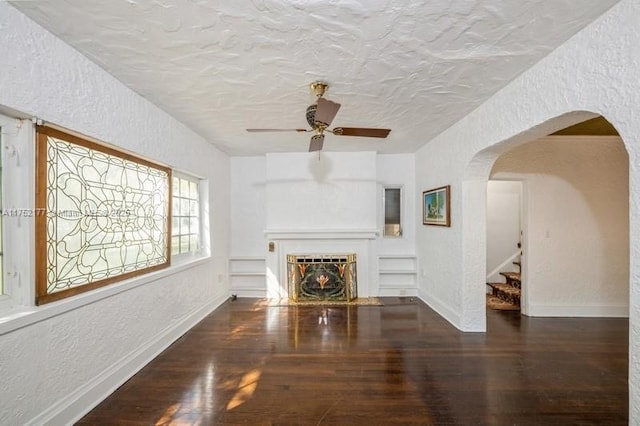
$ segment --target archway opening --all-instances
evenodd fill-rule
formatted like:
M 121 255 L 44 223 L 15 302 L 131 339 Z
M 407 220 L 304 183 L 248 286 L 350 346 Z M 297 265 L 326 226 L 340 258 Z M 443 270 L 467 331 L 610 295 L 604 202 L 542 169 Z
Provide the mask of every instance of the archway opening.
M 519 240 L 514 242 L 522 245 L 523 251 L 517 268 L 504 266 L 503 281 L 492 285 L 493 293 L 521 309 L 523 314 L 533 316 L 574 317 L 629 317 L 629 159 L 623 143 L 613 126 L 601 116 L 556 131 L 549 135 L 516 146 L 501 154 L 495 161 L 490 172 L 487 196 L 487 267 L 496 262 L 495 253 L 501 230 L 491 215 L 502 214 L 502 220 L 509 217 L 503 212 L 495 213 L 496 209 L 489 201 L 498 196 L 491 192 L 497 182 L 506 187 L 509 181 L 523 184 L 521 226 Z

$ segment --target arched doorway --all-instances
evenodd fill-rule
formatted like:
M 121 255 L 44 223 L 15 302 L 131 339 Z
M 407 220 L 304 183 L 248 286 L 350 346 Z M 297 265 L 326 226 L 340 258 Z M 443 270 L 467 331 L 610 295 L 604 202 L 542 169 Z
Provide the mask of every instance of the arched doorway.
M 550 135 L 558 131 L 599 116 L 587 111 L 574 111 L 551 119 L 507 139 L 482 149 L 472 156 L 465 169 L 462 184 L 462 209 L 461 213 L 462 231 L 462 292 L 464 296 L 462 300 L 462 310 L 463 314 L 459 324 L 461 329 L 479 331 L 486 330 L 485 306 L 486 302 L 486 198 L 487 183 L 493 167 L 497 159 L 503 154 L 521 145 Z M 633 233 L 633 229 L 628 232 Z
M 556 132 L 551 135 L 518 145 L 500 155 L 493 164 L 489 179 L 521 181 L 526 187 L 523 221 L 525 251 L 522 260 L 522 280 L 518 275 L 518 289 L 503 284 L 504 292 L 521 305 L 523 314 L 535 316 L 574 317 L 629 317 L 629 159 L 623 143 L 616 131 L 604 118 L 598 117 Z M 491 222 L 487 229 L 487 247 L 491 248 L 500 236 Z

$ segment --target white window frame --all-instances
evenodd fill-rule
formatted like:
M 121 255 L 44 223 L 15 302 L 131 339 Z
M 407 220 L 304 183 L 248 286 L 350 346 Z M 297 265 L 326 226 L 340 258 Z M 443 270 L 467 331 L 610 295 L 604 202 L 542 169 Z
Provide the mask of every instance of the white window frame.
M 0 114 L 0 130 L 2 134 L 2 169 L 3 175 L 2 184 L 3 210 L 2 214 L 3 228 L 2 238 L 3 252 L 4 294 L 0 295 L 0 310 L 4 311 L 20 306 L 35 306 L 34 264 L 35 228 L 34 222 L 35 208 L 35 156 L 34 141 L 35 135 L 33 123 L 29 120 L 13 118 Z
M 209 254 L 209 245 L 208 240 L 205 239 L 205 234 L 204 230 L 208 227 L 208 218 L 207 223 L 203 220 L 204 216 L 205 208 L 208 204 L 204 199 L 205 195 L 206 181 L 194 175 L 173 169 L 172 174 L 172 178 L 177 178 L 186 180 L 196 182 L 198 186 L 198 250 L 178 254 L 174 254 L 172 249 L 173 232 L 173 222 L 171 225 L 171 242 L 170 246 L 172 263 L 181 263 L 189 259 Z M 172 193 L 171 207 L 173 205 L 173 199 L 176 195 Z M 172 221 L 173 219 L 173 210 L 172 212 Z M 174 185 L 172 181 L 170 185 Z
M 388 185 L 384 184 L 382 188 L 382 230 L 381 235 L 385 238 L 390 238 L 394 239 L 403 238 L 404 234 L 405 215 L 404 200 L 404 189 L 403 185 Z M 400 228 L 399 235 L 389 235 L 385 233 L 386 227 L 385 219 L 386 215 L 386 189 L 398 189 L 400 192 L 399 206 L 400 210 L 399 214 L 400 224 L 399 223 Z

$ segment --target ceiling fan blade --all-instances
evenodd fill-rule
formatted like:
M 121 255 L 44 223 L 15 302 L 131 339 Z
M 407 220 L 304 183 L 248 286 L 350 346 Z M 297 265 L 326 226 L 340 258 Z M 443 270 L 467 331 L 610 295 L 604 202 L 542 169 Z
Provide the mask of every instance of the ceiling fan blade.
M 323 149 L 324 134 L 316 134 L 311 137 L 310 142 L 309 148 L 309 152 L 320 151 Z
M 325 126 L 329 126 L 333 120 L 339 110 L 341 105 L 335 102 L 319 97 L 317 103 L 317 110 L 315 114 L 315 121 L 324 124 Z
M 288 132 L 286 131 L 294 132 L 292 131 L 299 132 L 308 132 L 312 130 L 304 129 L 246 129 L 247 132 Z
M 387 137 L 391 130 L 389 129 L 365 128 L 339 127 L 332 129 L 331 132 L 336 135 L 349 136 L 371 137 L 382 138 Z

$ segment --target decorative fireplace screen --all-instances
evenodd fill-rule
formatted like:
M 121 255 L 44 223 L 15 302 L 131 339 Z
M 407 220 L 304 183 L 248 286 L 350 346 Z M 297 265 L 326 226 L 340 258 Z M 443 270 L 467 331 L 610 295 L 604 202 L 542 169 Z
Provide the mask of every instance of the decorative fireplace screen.
M 356 254 L 344 254 L 342 255 L 287 255 L 288 287 L 289 298 L 294 301 L 351 301 L 357 297 Z

